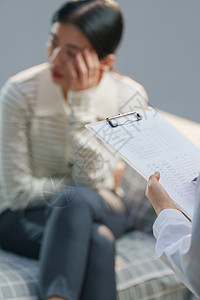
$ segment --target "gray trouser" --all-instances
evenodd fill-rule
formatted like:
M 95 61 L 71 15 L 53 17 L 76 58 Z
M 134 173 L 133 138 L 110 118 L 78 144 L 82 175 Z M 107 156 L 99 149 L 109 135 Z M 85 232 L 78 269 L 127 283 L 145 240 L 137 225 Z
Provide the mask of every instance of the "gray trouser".
M 39 258 L 41 263 L 39 279 L 39 291 L 41 300 L 51 296 L 59 296 L 68 300 L 116 300 L 116 288 L 114 266 L 115 251 L 114 244 L 114 240 L 127 230 L 130 223 L 130 214 L 124 201 L 120 199 L 122 206 L 116 206 L 104 200 L 96 191 L 84 186 L 79 186 L 77 190 L 76 194 L 70 204 L 67 206 L 68 200 L 64 188 L 55 199 L 59 199 L 59 207 L 27 210 L 15 212 L 9 210 L 0 215 L 0 243 L 3 248 L 19 254 L 34 258 Z

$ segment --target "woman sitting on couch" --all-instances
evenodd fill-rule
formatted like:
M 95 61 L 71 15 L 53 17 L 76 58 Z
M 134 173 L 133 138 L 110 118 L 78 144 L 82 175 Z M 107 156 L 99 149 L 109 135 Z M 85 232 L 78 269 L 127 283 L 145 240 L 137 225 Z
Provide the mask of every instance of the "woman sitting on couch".
M 85 128 L 85 124 L 97 121 L 120 112 L 130 97 L 137 94 L 137 98 L 132 97 L 128 104 L 133 109 L 139 105 L 147 106 L 147 98 L 144 88 L 136 82 L 115 72 L 112 67 L 116 57 L 115 52 L 120 41 L 123 29 L 123 20 L 120 8 L 114 1 L 99 0 L 95 1 L 69 1 L 56 11 L 53 17 L 49 40 L 47 44 L 48 62 L 24 71 L 9 79 L 1 91 L 0 100 L 1 119 L 0 180 L 1 189 L 0 202 L 0 244 L 2 248 L 28 257 L 40 259 L 39 291 L 41 299 L 73 299 L 116 300 L 116 291 L 114 265 L 114 240 L 124 233 L 134 221 L 126 200 L 116 195 L 114 178 L 121 179 L 113 174 L 117 158 L 111 153 L 89 132 Z M 141 99 L 138 104 L 138 94 Z

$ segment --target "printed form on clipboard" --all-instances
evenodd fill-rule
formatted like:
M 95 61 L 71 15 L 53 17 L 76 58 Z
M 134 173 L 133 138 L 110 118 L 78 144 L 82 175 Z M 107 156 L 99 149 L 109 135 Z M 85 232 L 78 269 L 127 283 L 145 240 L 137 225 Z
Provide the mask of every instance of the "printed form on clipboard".
M 160 182 L 174 201 L 182 210 L 185 215 L 190 219 L 192 219 L 194 209 L 195 197 L 195 184 L 191 181 L 199 175 L 200 167 L 200 150 L 166 120 L 154 109 L 148 109 L 141 112 L 132 112 L 108 118 L 104 121 L 93 124 L 86 125 L 86 127 L 106 143 L 113 155 L 117 152 L 121 154 L 123 158 L 147 180 L 155 171 L 159 171 L 161 175 Z

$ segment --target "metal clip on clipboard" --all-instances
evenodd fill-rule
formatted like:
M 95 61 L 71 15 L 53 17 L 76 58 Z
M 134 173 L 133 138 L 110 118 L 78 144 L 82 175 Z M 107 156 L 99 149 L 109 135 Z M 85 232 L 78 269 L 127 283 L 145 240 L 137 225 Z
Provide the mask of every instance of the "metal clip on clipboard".
M 111 117 L 106 118 L 106 120 L 110 125 L 110 126 L 114 128 L 115 127 L 126 124 L 127 123 L 132 122 L 136 122 L 142 120 L 142 115 L 138 114 L 140 113 L 134 112 L 126 112 L 128 113 L 121 114 Z M 115 120 L 120 118 L 124 118 L 123 117 L 127 118 L 127 119 L 121 122 L 116 122 Z M 132 116 L 135 118 L 130 118 Z

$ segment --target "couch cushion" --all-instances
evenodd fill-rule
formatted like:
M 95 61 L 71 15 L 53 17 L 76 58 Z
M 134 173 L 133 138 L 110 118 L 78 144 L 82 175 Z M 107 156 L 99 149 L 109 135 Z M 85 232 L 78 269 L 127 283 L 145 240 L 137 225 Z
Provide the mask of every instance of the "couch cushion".
M 10 299 L 25 300 L 34 300 L 38 299 L 37 296 L 37 288 L 36 284 L 37 282 L 38 266 L 38 262 L 27 258 L 10 253 L 0 249 L 0 300 Z
M 134 231 L 125 235 L 116 242 L 116 273 L 118 296 L 118 300 L 145 300 L 156 299 L 162 300 L 177 300 L 188 299 L 189 292 L 180 281 L 173 271 L 168 268 L 163 262 L 156 257 L 155 252 L 155 240 L 153 236 L 139 231 Z
M 187 291 L 173 272 L 166 267 L 161 261 L 156 258 L 154 251 L 155 242 L 153 237 L 144 233 L 137 231 L 128 233 L 118 240 L 116 244 L 116 273 L 117 287 L 119 300 L 148 300 L 152 299 L 167 300 L 181 300 L 186 298 Z M 10 299 L 25 300 L 32 300 L 37 299 L 37 281 L 39 265 L 37 261 L 25 258 L 5 251 L 1 249 L 0 252 L 0 300 Z

